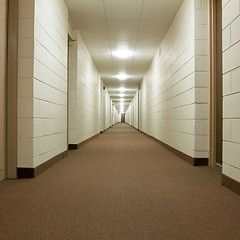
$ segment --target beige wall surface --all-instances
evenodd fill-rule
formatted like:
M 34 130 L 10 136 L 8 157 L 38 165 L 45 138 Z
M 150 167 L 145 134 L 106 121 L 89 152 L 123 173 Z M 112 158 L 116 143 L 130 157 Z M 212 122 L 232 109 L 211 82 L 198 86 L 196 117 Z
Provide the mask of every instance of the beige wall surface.
M 223 13 L 222 17 L 223 39 L 223 174 L 239 182 L 240 182 L 240 157 L 239 159 L 240 151 L 240 1 L 238 0 L 222 0 Z
M 104 83 L 103 83 L 92 59 L 78 30 L 73 30 L 72 34 L 74 41 L 70 43 L 69 48 L 69 144 L 78 144 L 89 138 L 110 127 L 116 121 L 113 117 L 113 112 L 112 103 L 107 88 L 103 89 Z
M 180 8 L 157 53 L 141 84 L 140 103 L 140 130 L 141 130 L 180 151 L 192 157 L 201 158 L 208 158 L 208 85 L 209 79 L 208 68 L 209 64 L 208 59 L 208 6 L 207 1 L 189 0 L 185 0 Z
M 27 0 L 29 1 L 20 0 L 20 4 L 19 11 L 20 15 L 19 24 L 19 71 L 18 104 L 18 167 L 26 167 L 31 168 L 36 167 L 57 155 L 67 150 L 67 74 L 68 18 L 68 10 L 63 0 Z
M 115 104 L 113 107 L 113 124 L 115 124 L 119 122 L 121 122 L 121 115 L 116 109 Z
M 4 179 L 5 179 L 6 165 L 6 67 L 7 59 L 6 61 L 7 53 L 7 0 L 1 0 L 0 3 L 0 181 Z
M 129 106 L 125 114 L 125 122 L 131 125 L 132 125 L 132 118 L 131 120 L 132 112 L 132 101 L 129 105 Z
M 85 45 L 78 31 L 74 29 L 73 34 L 73 38 L 75 41 L 70 43 L 69 50 L 69 144 L 78 144 L 100 132 L 100 109 L 101 83 L 100 79 L 99 74 Z
M 139 129 L 138 123 L 139 107 L 139 92 L 137 91 L 128 108 L 125 115 L 125 121 L 129 124 L 137 129 Z

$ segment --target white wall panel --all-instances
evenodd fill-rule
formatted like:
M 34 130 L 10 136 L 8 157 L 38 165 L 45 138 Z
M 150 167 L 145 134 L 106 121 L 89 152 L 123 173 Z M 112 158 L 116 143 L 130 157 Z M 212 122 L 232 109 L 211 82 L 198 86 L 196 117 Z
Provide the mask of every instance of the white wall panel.
M 19 75 L 18 126 L 18 145 L 19 149 L 18 158 L 18 167 L 36 167 L 53 157 L 67 150 L 67 51 L 68 29 L 68 11 L 63 0 L 58 0 L 48 1 L 44 0 L 26 1 L 20 0 L 19 43 Z
M 208 10 L 207 1 L 197 1 L 185 0 L 178 12 L 175 18 L 141 84 L 140 99 L 140 130 L 154 137 L 188 155 L 192 157 L 204 158 L 208 158 L 208 70 L 209 63 L 208 60 Z
M 31 0 L 27 1 L 21 0 L 19 2 L 19 33 L 18 46 L 19 50 L 18 55 L 18 160 L 17 167 L 33 167 L 33 119 L 34 111 L 33 104 L 34 106 L 33 89 L 34 55 L 34 23 L 35 1 Z M 29 45 L 24 44 L 24 42 L 28 42 Z
M 240 2 L 237 0 L 228 0 L 223 5 L 223 73 L 223 173 L 229 177 L 239 182 L 240 182 L 240 162 L 239 158 L 240 148 L 240 113 L 239 109 L 240 95 L 240 83 L 239 79 L 240 69 L 240 60 L 239 56 L 240 48 L 240 36 L 239 32 L 240 26 Z
M 69 144 L 77 144 L 99 133 L 100 131 L 100 121 L 99 123 L 100 115 L 100 80 L 99 75 L 90 55 L 78 31 L 74 30 L 73 33 L 73 37 L 75 41 L 70 44 L 70 71 L 69 94 Z
M 121 122 L 121 116 L 120 112 L 117 111 L 115 105 L 113 105 L 113 125 L 117 123 Z
M 137 129 L 139 129 L 138 123 L 139 113 L 139 92 L 137 91 L 129 106 L 129 107 L 126 112 L 126 122 L 132 126 Z

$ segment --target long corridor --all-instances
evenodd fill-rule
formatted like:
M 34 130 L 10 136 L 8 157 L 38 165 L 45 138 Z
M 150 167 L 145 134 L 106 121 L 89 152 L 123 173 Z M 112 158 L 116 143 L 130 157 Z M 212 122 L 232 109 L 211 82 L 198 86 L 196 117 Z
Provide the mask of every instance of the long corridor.
M 193 167 L 164 148 L 160 145 L 128 125 L 123 123 L 119 123 L 77 150 L 70 151 L 68 156 L 34 179 L 6 180 L 0 183 L 0 216 L 1 220 L 0 229 L 0 240 L 135 240 L 192 239 L 223 240 L 240 239 L 240 197 L 220 184 L 220 170 L 207 167 Z

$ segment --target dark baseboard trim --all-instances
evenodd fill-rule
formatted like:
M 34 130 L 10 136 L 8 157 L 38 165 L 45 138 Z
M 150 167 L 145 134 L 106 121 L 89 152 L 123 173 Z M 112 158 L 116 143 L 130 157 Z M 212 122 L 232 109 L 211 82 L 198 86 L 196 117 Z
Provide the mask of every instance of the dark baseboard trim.
M 232 179 L 227 176 L 223 174 L 222 175 L 222 185 L 226 187 L 232 191 L 240 195 L 240 182 L 235 181 L 237 180 Z
M 126 124 L 127 124 L 132 127 L 138 131 L 140 131 L 142 133 L 144 132 L 142 132 L 137 128 L 132 125 L 130 125 L 130 124 L 126 122 Z
M 80 143 L 76 144 L 69 144 L 68 149 L 71 150 L 76 150 L 80 147 L 92 140 L 98 136 L 100 134 L 97 134 L 87 139 Z
M 100 135 L 101 134 L 105 132 L 111 128 L 111 127 L 115 125 L 115 124 L 109 127 L 104 130 L 100 131 Z
M 148 137 L 152 139 L 157 142 L 165 148 L 167 149 L 176 155 L 189 163 L 194 166 L 208 166 L 208 158 L 194 158 L 174 148 L 159 140 L 152 136 L 151 136 L 144 132 L 140 131 L 142 133 Z
M 132 126 L 135 130 L 139 131 L 139 129 L 131 125 L 129 126 Z
M 74 150 L 78 149 L 78 144 L 69 144 L 68 146 L 68 150 Z
M 55 164 L 59 161 L 64 158 L 68 155 L 67 151 L 65 151 L 61 153 L 45 162 L 35 168 L 17 168 L 17 174 L 18 178 L 34 178 L 36 177 L 43 172 Z

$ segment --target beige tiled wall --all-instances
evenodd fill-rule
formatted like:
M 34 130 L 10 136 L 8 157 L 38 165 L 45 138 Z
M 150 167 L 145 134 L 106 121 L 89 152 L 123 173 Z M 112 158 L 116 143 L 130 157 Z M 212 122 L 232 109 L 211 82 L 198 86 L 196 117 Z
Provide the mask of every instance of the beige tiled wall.
M 126 112 L 126 122 L 136 128 L 139 129 L 138 122 L 138 94 L 139 94 L 138 91 L 137 91 L 129 106 L 129 107 Z
M 100 79 L 99 74 L 85 45 L 78 31 L 74 30 L 73 34 L 74 42 L 70 43 L 70 58 L 69 56 L 70 64 L 69 95 L 69 144 L 77 144 L 99 133 L 100 131 L 100 105 L 101 89 L 100 85 L 101 83 Z
M 121 122 L 121 116 L 119 112 L 118 114 L 118 111 L 116 109 L 115 104 L 113 107 L 113 124 L 115 124 L 119 122 Z
M 34 100 L 33 95 L 33 91 L 34 51 L 34 22 L 35 2 L 36 1 L 32 0 L 27 1 L 21 0 L 19 2 L 19 36 L 18 69 L 18 167 L 34 167 L 33 156 L 33 117 L 34 113 L 33 104 Z
M 223 23 L 223 173 L 229 177 L 239 182 L 240 182 L 240 162 L 239 158 L 240 152 L 240 0 L 224 0 L 223 3 L 223 17 L 222 15 Z
M 100 80 L 100 97 L 99 101 L 100 107 L 100 120 L 99 118 L 100 126 L 100 131 L 103 131 L 107 129 L 118 121 L 118 118 L 116 114 L 116 109 L 117 108 L 113 107 L 113 103 L 111 98 L 108 92 L 108 90 L 102 80 Z
M 133 101 L 134 103 L 134 110 L 135 108 L 134 115 L 134 121 L 133 126 L 138 129 L 139 129 L 138 122 L 138 116 L 139 112 L 138 114 L 139 108 L 139 101 L 138 103 L 139 99 L 138 98 L 139 92 L 137 91 Z
M 208 16 L 207 1 L 191 0 L 185 0 L 180 8 L 157 53 L 141 84 L 140 99 L 140 130 L 141 130 L 186 154 L 192 157 L 204 158 L 208 157 L 208 67 L 208 35 L 207 22 Z
M 131 102 L 125 114 L 125 122 L 126 122 L 131 125 L 132 125 L 132 118 L 131 120 L 132 114 L 132 104 Z
M 107 88 L 105 88 L 102 92 L 102 103 L 103 109 L 102 107 L 103 115 L 103 129 L 101 130 L 105 130 L 109 128 L 112 125 L 111 122 L 112 109 L 111 111 L 112 106 L 112 102 L 109 94 Z
M 195 117 L 194 122 L 195 128 L 194 132 L 195 144 L 195 157 L 208 158 L 209 140 L 209 68 L 210 64 L 209 57 L 209 36 L 208 31 L 209 27 L 208 18 L 208 4 L 209 4 L 207 0 L 195 0 L 194 13 L 194 47 L 195 67 L 194 76 L 195 82 L 193 87 L 195 92 Z
M 67 150 L 67 64 L 68 18 L 68 11 L 63 0 L 54 0 L 50 1 L 44 0 L 35 0 L 34 43 L 34 70 L 33 93 L 34 100 L 33 104 L 34 108 L 34 119 L 33 123 L 34 139 L 34 168 L 49 159 Z
M 6 175 L 6 123 L 6 69 L 7 63 L 6 65 L 7 53 L 7 1 L 5 0 L 4 1 L 0 1 L 0 54 L 0 107 L 0 159 L 0 181 L 4 179 L 5 179 Z
M 35 167 L 45 162 L 51 158 L 67 150 L 67 67 L 68 11 L 63 0 L 54 0 L 50 1 L 44 0 L 20 0 L 19 44 L 19 84 L 18 115 L 19 119 L 18 124 L 18 139 L 19 137 L 18 146 L 18 167 Z

